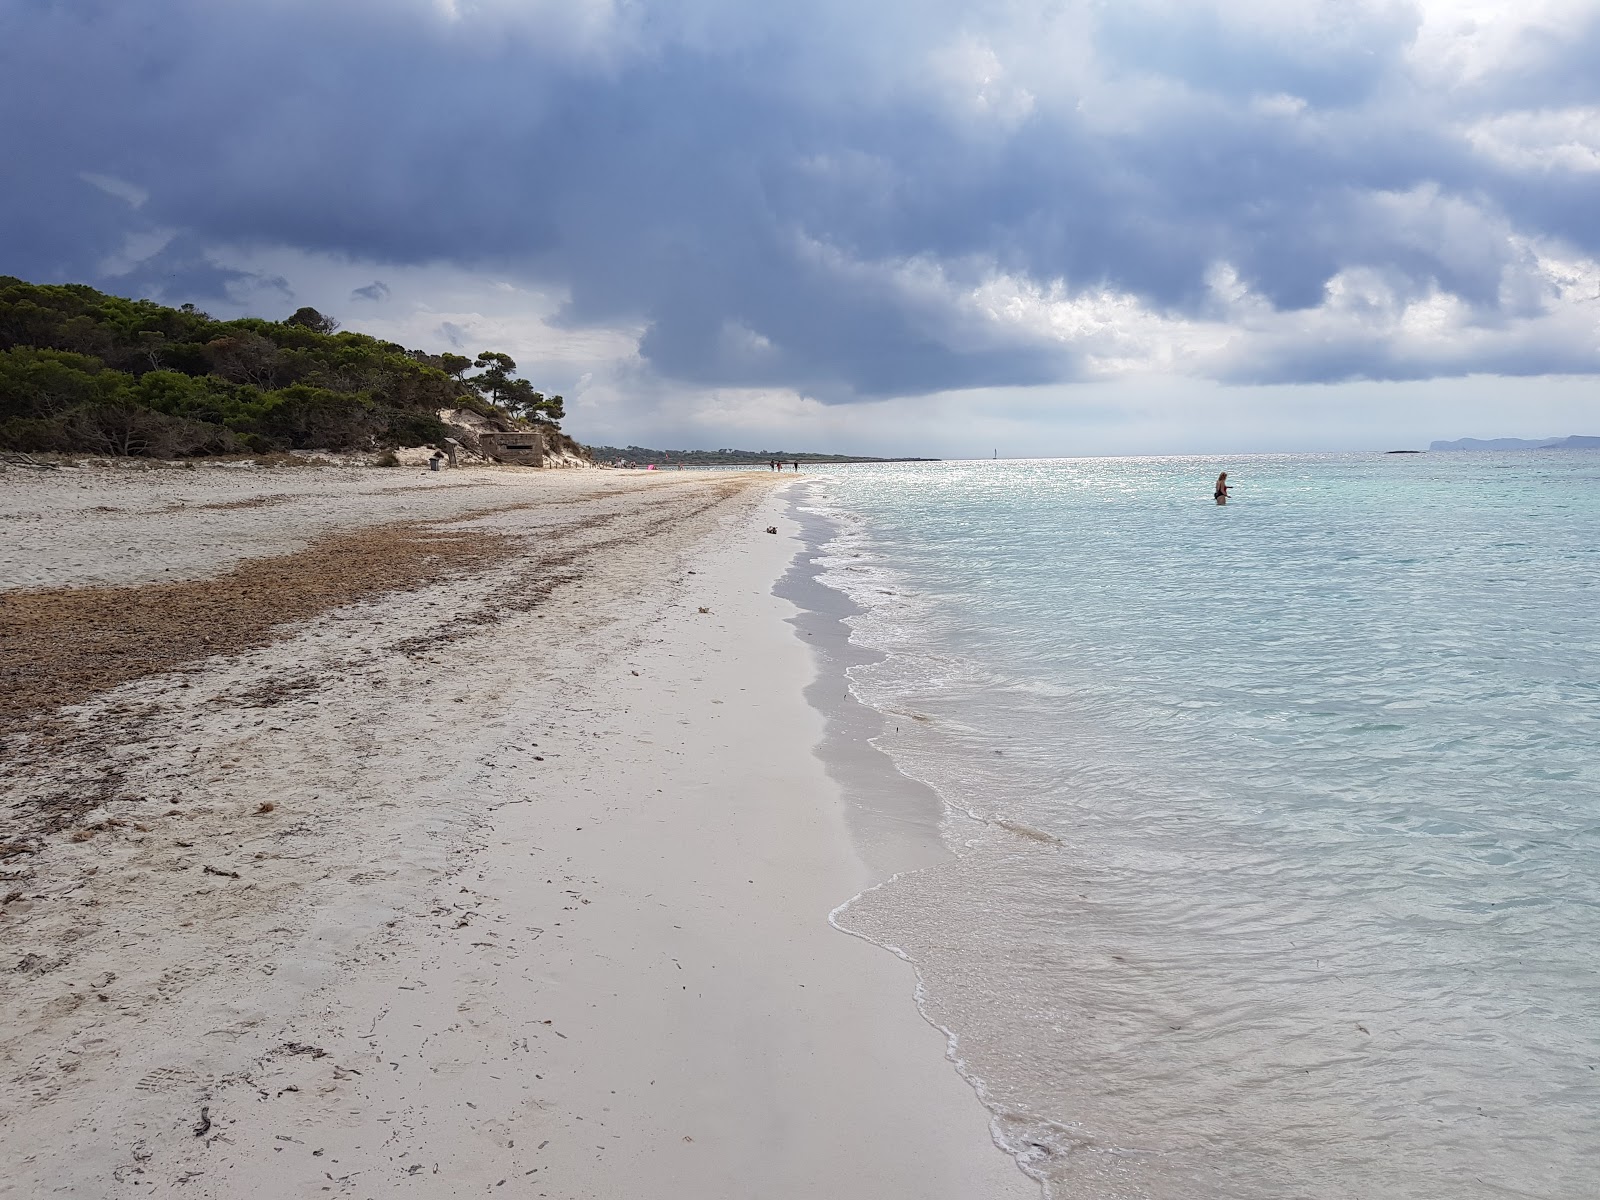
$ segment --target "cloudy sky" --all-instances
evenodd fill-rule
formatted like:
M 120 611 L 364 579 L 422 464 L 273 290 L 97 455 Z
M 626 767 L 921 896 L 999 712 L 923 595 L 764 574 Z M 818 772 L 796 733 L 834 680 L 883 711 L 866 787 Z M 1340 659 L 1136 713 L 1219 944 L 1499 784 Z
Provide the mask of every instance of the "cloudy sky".
M 567 395 L 570 430 L 585 440 L 963 455 L 1391 448 L 1443 437 L 1600 432 L 1600 0 L 275 0 L 0 0 L 0 272 L 275 318 L 310 303 L 355 328 L 428 349 L 507 350 L 540 387 Z

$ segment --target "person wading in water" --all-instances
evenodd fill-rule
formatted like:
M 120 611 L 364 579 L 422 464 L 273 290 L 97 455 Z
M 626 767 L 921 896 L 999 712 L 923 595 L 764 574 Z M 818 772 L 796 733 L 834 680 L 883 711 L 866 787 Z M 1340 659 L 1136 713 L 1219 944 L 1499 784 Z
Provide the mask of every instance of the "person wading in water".
M 1229 488 L 1227 482 L 1227 472 L 1221 472 L 1216 481 L 1214 492 L 1214 499 L 1217 505 L 1224 505 L 1228 502 Z

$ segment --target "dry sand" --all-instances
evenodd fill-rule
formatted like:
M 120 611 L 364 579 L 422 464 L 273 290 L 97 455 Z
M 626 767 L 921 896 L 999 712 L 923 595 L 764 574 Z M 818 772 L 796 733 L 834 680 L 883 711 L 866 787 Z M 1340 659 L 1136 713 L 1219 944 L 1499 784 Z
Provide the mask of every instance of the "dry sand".
M 1034 1197 L 1037 1191 L 989 1141 L 984 1109 L 943 1056 L 943 1038 L 916 1015 L 909 966 L 828 926 L 827 911 L 873 881 L 851 842 L 841 798 L 813 753 L 821 720 L 801 697 L 815 666 L 771 590 L 797 545 L 772 478 L 729 474 L 233 468 L 6 473 L 0 560 L 5 797 L 0 813 L 1 1196 L 446 1197 Z

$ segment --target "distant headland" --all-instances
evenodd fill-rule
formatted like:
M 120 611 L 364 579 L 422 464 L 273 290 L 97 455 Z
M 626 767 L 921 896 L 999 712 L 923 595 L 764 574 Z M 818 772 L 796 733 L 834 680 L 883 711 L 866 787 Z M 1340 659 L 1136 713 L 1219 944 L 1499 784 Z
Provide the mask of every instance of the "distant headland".
M 545 453 L 583 462 L 582 449 L 559 429 L 564 397 L 537 391 L 503 351 L 434 354 L 348 330 L 312 307 L 303 307 L 281 320 L 254 318 L 219 320 L 187 303 L 180 308 L 110 295 L 84 285 L 37 285 L 0 273 L 0 451 L 28 455 L 78 454 L 169 460 L 242 455 L 281 456 L 304 451 L 366 453 L 454 445 L 477 454 L 488 434 L 511 433 L 536 438 Z
M 636 446 L 620 447 L 591 445 L 586 448 L 596 461 L 602 463 L 622 462 L 627 465 L 670 464 L 681 463 L 686 466 L 724 466 L 763 465 L 775 461 L 821 464 L 907 462 L 934 462 L 938 459 L 910 457 L 877 457 L 794 451 L 725 449 L 709 450 L 664 450 Z
M 1556 449 L 1600 449 L 1600 436 L 1573 435 L 1559 438 L 1537 439 L 1504 438 L 1490 439 L 1461 438 L 1452 441 L 1437 440 L 1430 443 L 1429 449 L 1433 451 L 1490 451 Z

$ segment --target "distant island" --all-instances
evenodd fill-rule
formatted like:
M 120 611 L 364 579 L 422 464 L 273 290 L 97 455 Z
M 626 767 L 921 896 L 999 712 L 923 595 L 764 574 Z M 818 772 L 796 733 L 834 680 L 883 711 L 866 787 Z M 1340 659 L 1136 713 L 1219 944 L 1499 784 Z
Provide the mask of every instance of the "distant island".
M 1463 438 L 1451 441 L 1437 440 L 1430 443 L 1429 449 L 1433 451 L 1495 451 L 1549 449 L 1600 449 L 1600 436 L 1575 435 L 1561 438 L 1535 439 L 1501 438 L 1493 439 Z
M 591 445 L 585 448 L 596 462 L 604 464 L 620 462 L 630 466 L 656 464 L 682 464 L 688 466 L 763 466 L 772 461 L 819 464 L 909 462 L 932 462 L 938 459 L 910 457 L 895 458 L 774 450 L 719 449 L 715 450 L 665 450 L 634 446 L 622 447 Z

